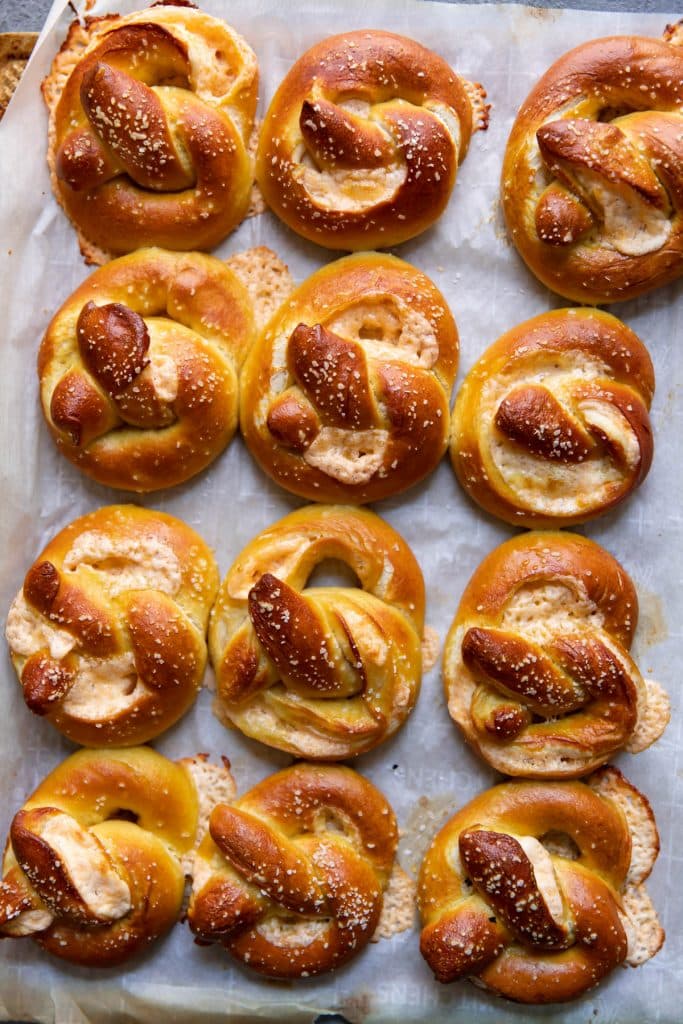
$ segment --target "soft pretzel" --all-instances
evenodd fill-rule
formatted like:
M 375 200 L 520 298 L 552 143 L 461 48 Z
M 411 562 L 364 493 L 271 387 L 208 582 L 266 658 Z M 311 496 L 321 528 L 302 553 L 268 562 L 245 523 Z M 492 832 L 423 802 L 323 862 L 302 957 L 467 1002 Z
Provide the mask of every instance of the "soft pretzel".
M 521 534 L 498 547 L 484 559 L 467 585 L 444 647 L 444 683 L 450 714 L 471 744 L 495 769 L 510 775 L 540 778 L 581 776 L 606 761 L 615 752 L 624 747 L 634 753 L 646 748 L 661 735 L 669 719 L 668 697 L 657 683 L 644 680 L 629 653 L 638 618 L 638 602 L 633 584 L 618 562 L 597 544 L 581 536 L 564 533 L 542 532 Z
M 418 904 L 423 919 L 420 949 L 439 982 L 450 982 L 465 977 L 505 997 L 524 1003 L 562 1002 L 579 996 L 624 961 L 634 967 L 656 954 L 665 937 L 644 886 L 659 851 L 659 838 L 649 802 L 614 768 L 608 766 L 585 782 L 508 782 L 484 792 L 459 811 L 436 836 L 422 864 L 418 886 Z
M 369 750 L 395 732 L 408 716 L 417 698 L 421 679 L 421 641 L 424 611 L 424 585 L 421 572 L 409 547 L 389 525 L 369 511 L 339 506 L 309 506 L 288 515 L 252 540 L 236 559 L 221 586 L 210 618 L 209 649 L 216 675 L 217 715 L 249 736 L 299 756 L 318 759 L 344 758 Z M 328 558 L 342 561 L 355 573 L 361 587 L 319 587 L 304 589 L 313 569 Z
M 325 39 L 306 52 L 291 68 L 271 102 L 261 130 L 257 159 L 257 179 L 269 206 L 293 231 L 327 248 L 352 250 L 391 247 L 422 232 L 443 213 L 453 188 L 459 163 L 464 159 L 474 130 L 487 124 L 488 108 L 484 106 L 485 90 L 460 78 L 443 59 L 411 39 L 381 31 L 355 31 Z
M 125 16 L 111 15 L 74 22 L 42 88 L 50 115 L 48 159 L 55 195 L 77 230 L 81 248 L 88 262 L 101 263 L 112 257 L 150 244 L 182 250 L 209 249 L 217 245 L 246 215 L 253 178 L 253 164 L 248 149 L 257 103 L 258 71 L 255 55 L 243 39 L 223 22 L 200 12 L 184 0 L 163 3 Z
M 599 39 L 577 47 L 553 64 L 529 95 L 519 111 L 507 145 L 502 174 L 502 203 L 511 239 L 532 272 L 550 289 L 577 302 L 602 303 L 628 299 L 676 279 L 683 271 L 683 36 L 679 27 L 669 29 L 664 40 L 628 36 Z
M 237 276 L 221 260 L 199 253 L 182 254 L 151 248 L 122 257 L 95 271 L 70 297 L 52 319 L 40 347 L 38 364 L 43 412 L 59 450 L 79 468 L 99 482 L 116 488 L 144 492 L 176 485 L 197 474 L 218 456 L 233 436 L 238 418 L 238 371 L 256 335 L 251 300 Z
M 146 947 L 179 920 L 184 888 L 184 875 L 181 860 L 191 851 L 198 831 L 199 796 L 189 766 L 172 762 L 147 747 L 119 750 L 81 750 L 65 760 L 39 786 L 12 820 L 0 887 L 0 935 L 17 938 L 31 937 L 48 952 L 77 964 L 100 967 L 116 965 Z
M 218 585 L 218 571 L 211 551 L 194 531 L 173 516 L 132 506 L 108 506 L 76 519 L 49 543 L 27 573 L 24 584 L 9 610 L 6 633 L 14 665 L 21 682 L 24 698 L 31 711 L 46 718 L 67 737 L 86 746 L 133 745 L 153 738 L 177 721 L 191 706 L 201 684 L 207 657 L 205 636 L 209 613 Z
M 650 468 L 653 446 L 648 411 L 654 389 L 654 372 L 650 358 L 640 339 L 613 315 L 589 309 L 561 309 L 540 315 L 508 331 L 483 354 L 463 382 L 453 411 L 450 448 L 452 462 L 459 481 L 472 498 L 491 513 L 515 525 L 543 527 L 573 525 L 603 513 L 623 500 L 641 483 Z
M 199 847 L 195 861 L 192 894 L 188 912 L 189 925 L 202 941 L 220 941 L 231 954 L 251 968 L 271 977 L 298 978 L 333 970 L 360 952 L 374 935 L 394 860 L 398 836 L 395 814 L 382 794 L 360 775 L 346 767 L 300 763 L 268 777 L 234 803 L 218 805 L 211 814 L 209 832 Z
M 392 256 L 366 252 L 339 260 L 317 271 L 284 303 L 248 356 L 241 381 L 240 425 L 249 449 L 263 469 L 282 486 L 312 501 L 373 502 L 403 490 L 430 474 L 441 458 L 447 446 L 450 393 L 457 369 L 458 333 L 444 297 L 423 273 Z

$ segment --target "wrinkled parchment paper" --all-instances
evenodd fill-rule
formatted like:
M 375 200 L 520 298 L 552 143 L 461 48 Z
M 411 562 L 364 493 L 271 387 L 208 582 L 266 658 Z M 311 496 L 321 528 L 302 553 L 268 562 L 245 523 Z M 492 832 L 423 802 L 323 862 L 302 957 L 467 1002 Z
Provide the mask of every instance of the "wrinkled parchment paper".
M 466 983 L 445 987 L 435 983 L 418 953 L 417 928 L 368 947 L 356 961 L 330 976 L 294 984 L 265 981 L 237 966 L 220 947 L 198 948 L 182 924 L 141 959 L 117 969 L 87 970 L 54 961 L 28 941 L 0 943 L 0 1013 L 3 1018 L 66 1022 L 252 1020 L 308 1021 L 323 1011 L 341 1011 L 353 1022 L 450 1020 L 457 1021 L 675 1022 L 682 1020 L 683 896 L 679 882 L 683 765 L 676 645 L 681 635 L 681 406 L 683 291 L 680 283 L 614 309 L 651 348 L 658 381 L 653 413 L 657 446 L 653 468 L 644 486 L 620 510 L 588 526 L 586 532 L 616 555 L 635 578 L 642 603 L 636 655 L 645 673 L 666 683 L 673 699 L 673 721 L 655 749 L 617 762 L 654 803 L 663 849 L 649 885 L 669 936 L 661 953 L 642 969 L 617 969 L 601 987 L 569 1007 L 527 1008 L 501 1002 Z M 661 34 L 667 16 L 538 10 L 513 6 L 462 6 L 404 0 L 280 3 L 262 0 L 202 0 L 203 9 L 227 19 L 256 48 L 262 72 L 261 98 L 264 105 L 296 57 L 325 35 L 354 28 L 384 27 L 413 36 L 448 59 L 460 73 L 484 84 L 493 105 L 490 130 L 475 135 L 446 213 L 432 230 L 397 251 L 431 276 L 451 304 L 461 335 L 460 380 L 484 348 L 515 323 L 564 302 L 538 285 L 505 240 L 497 186 L 504 146 L 515 111 L 541 72 L 569 47 L 601 35 L 624 33 Z M 0 607 L 2 619 L 30 564 L 49 537 L 78 514 L 131 496 L 91 483 L 55 451 L 39 411 L 35 361 L 39 341 L 51 315 L 88 273 L 78 251 L 74 232 L 51 195 L 45 159 L 46 119 L 38 87 L 73 15 L 57 0 L 33 59 L 0 130 L 0 308 L 2 317 L 0 415 L 2 485 Z M 401 860 L 413 873 L 432 835 L 457 808 L 495 780 L 495 774 L 468 751 L 446 712 L 438 666 L 426 675 L 417 707 L 399 736 L 354 762 L 393 802 L 402 828 Z M 513 532 L 468 503 L 446 461 L 426 483 L 376 507 L 411 543 L 426 574 L 429 623 L 444 637 L 468 577 L 486 553 Z M 239 438 L 207 472 L 180 488 L 134 501 L 175 514 L 193 525 L 215 549 L 222 574 L 252 535 L 301 503 L 278 489 L 254 466 Z M 12 815 L 35 785 L 73 748 L 50 725 L 27 712 L 4 648 L 0 724 L 0 829 L 4 837 Z M 291 759 L 224 729 L 210 713 L 211 693 L 203 691 L 194 709 L 154 745 L 171 758 L 204 750 L 231 760 L 241 792 Z M 275 248 L 299 281 L 335 255 L 300 240 L 268 213 L 245 222 L 217 251 L 222 256 L 261 243 Z M 105 0 L 93 10 L 133 10 L 140 3 Z

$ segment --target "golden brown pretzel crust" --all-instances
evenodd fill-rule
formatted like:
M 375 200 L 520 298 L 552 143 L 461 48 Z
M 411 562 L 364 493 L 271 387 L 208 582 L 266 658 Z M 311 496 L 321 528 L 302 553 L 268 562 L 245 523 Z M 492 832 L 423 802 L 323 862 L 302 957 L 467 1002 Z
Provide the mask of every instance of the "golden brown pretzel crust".
M 208 645 L 216 676 L 218 716 L 253 738 L 300 756 L 318 759 L 344 758 L 369 750 L 395 732 L 408 716 L 418 696 L 421 677 L 421 640 L 424 610 L 424 585 L 420 568 L 406 543 L 390 526 L 370 511 L 345 507 L 310 506 L 290 514 L 256 537 L 236 559 L 221 586 L 211 616 Z M 303 589 L 314 568 L 327 559 L 341 560 L 357 575 L 361 588 L 323 587 Z
M 502 773 L 532 778 L 577 777 L 605 762 L 611 754 L 625 746 L 633 752 L 644 748 L 660 735 L 669 719 L 667 706 L 655 708 L 659 717 L 653 728 L 648 703 L 651 684 L 646 683 L 628 653 L 637 622 L 638 606 L 634 585 L 616 560 L 594 542 L 573 534 L 541 532 L 520 535 L 499 546 L 481 563 L 466 588 L 444 647 L 444 685 L 450 713 L 468 740 L 485 759 Z
M 457 369 L 458 339 L 456 326 L 443 296 L 425 275 L 397 258 L 376 253 L 363 253 L 339 260 L 314 273 L 279 310 L 247 357 L 241 381 L 240 425 L 250 451 L 264 470 L 285 488 L 310 500 L 360 503 L 379 500 L 410 487 L 433 470 L 445 451 L 448 435 L 450 393 Z
M 218 571 L 211 551 L 194 531 L 173 516 L 132 506 L 107 506 L 75 520 L 50 542 L 32 566 L 10 610 L 6 631 L 13 662 L 22 684 L 27 705 L 35 713 L 45 717 L 70 739 L 87 746 L 134 745 L 158 735 L 180 718 L 193 703 L 202 681 L 207 656 L 205 636 L 209 613 L 218 585 Z
M 194 843 L 198 822 L 198 796 L 189 772 L 146 747 L 121 750 L 81 750 L 65 760 L 39 786 L 13 819 L 0 882 L 0 934 L 10 937 L 32 936 L 48 952 L 77 964 L 99 967 L 116 965 L 145 948 L 178 921 L 185 883 L 180 861 Z
M 353 31 L 323 40 L 306 52 L 293 66 L 274 96 L 262 125 L 257 160 L 257 179 L 269 206 L 289 227 L 306 238 L 328 248 L 354 250 L 391 247 L 422 232 L 438 218 L 446 206 L 455 181 L 458 165 L 466 154 L 472 132 L 487 122 L 487 109 L 483 107 L 484 90 L 463 81 L 444 60 L 412 40 L 384 31 Z
M 255 335 L 251 300 L 240 280 L 222 261 L 200 253 L 181 254 L 150 248 L 122 257 L 97 270 L 71 295 L 51 321 L 40 347 L 38 366 L 43 412 L 58 449 L 75 465 L 97 481 L 116 488 L 144 492 L 180 484 L 205 468 L 228 444 L 236 429 L 238 412 L 238 372 Z
M 654 372 L 649 354 L 637 336 L 614 316 L 593 309 L 562 309 L 539 315 L 506 332 L 488 349 L 469 372 L 457 396 L 452 419 L 450 450 L 452 464 L 462 486 L 485 510 L 515 525 L 533 527 L 571 526 L 601 514 L 622 501 L 642 482 L 651 464 L 653 445 L 648 411 L 654 389 Z
M 677 278 L 683 270 L 683 47 L 674 44 L 675 34 L 668 33 L 668 41 L 637 37 L 612 37 L 588 42 L 567 53 L 548 70 L 522 105 L 509 138 L 502 173 L 502 201 L 510 237 L 530 269 L 547 287 L 575 301 L 596 303 L 626 300 Z
M 421 951 L 439 981 L 450 982 L 466 976 L 505 997 L 525 1003 L 560 1002 L 576 998 L 631 955 L 629 940 L 632 926 L 621 902 L 626 889 L 647 900 L 642 883 L 648 875 L 659 851 L 658 837 L 649 803 L 611 766 L 595 774 L 595 791 L 583 782 L 509 782 L 482 793 L 458 812 L 436 836 L 422 864 L 418 886 L 418 904 L 422 917 Z M 628 805 L 638 808 L 638 832 L 631 835 L 629 819 L 622 808 Z M 559 835 L 560 843 L 568 837 L 575 845 L 575 860 L 568 849 L 555 847 L 550 840 Z M 607 775 L 618 802 L 599 793 Z M 653 955 L 663 940 L 662 929 L 648 955 Z
M 184 250 L 213 248 L 241 221 L 247 212 L 253 176 L 252 160 L 248 151 L 257 101 L 258 73 L 254 52 L 228 25 L 187 5 L 161 5 L 125 16 L 111 15 L 74 23 L 42 87 L 50 115 L 48 159 L 55 195 L 78 231 L 81 248 L 88 262 L 102 263 L 111 257 L 149 244 Z
M 376 929 L 397 846 L 398 832 L 393 811 L 381 793 L 363 777 L 346 767 L 300 763 L 269 777 L 233 803 L 218 805 L 211 814 L 210 831 L 197 851 L 188 920 L 193 931 L 204 941 L 220 941 L 235 957 L 254 970 L 271 977 L 298 978 L 321 973 L 340 966 L 363 949 Z

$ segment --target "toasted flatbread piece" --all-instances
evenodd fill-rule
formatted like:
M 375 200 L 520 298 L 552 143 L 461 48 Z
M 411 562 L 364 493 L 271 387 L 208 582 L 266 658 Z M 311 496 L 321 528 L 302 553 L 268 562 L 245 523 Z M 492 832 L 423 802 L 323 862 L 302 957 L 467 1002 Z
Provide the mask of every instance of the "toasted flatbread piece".
M 0 119 L 2 118 L 32 52 L 39 34 L 32 32 L 18 32 L 16 33 L 0 33 Z

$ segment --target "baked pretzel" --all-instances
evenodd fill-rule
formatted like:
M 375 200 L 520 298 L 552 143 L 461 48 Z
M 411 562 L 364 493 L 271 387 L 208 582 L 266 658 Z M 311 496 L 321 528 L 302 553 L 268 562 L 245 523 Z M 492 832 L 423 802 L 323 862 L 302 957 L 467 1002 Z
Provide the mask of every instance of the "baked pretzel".
M 359 503 L 379 500 L 404 490 L 432 472 L 447 447 L 450 393 L 458 366 L 458 333 L 444 297 L 423 273 L 392 256 L 366 252 L 337 261 L 314 273 L 283 305 L 248 355 L 241 380 L 240 425 L 250 452 L 265 471 L 281 486 L 310 500 Z
M 510 238 L 531 271 L 550 289 L 577 302 L 601 303 L 628 299 L 678 278 L 683 269 L 683 34 L 680 26 L 668 28 L 664 40 L 628 36 L 599 39 L 577 47 L 553 64 L 529 95 L 519 111 L 507 145 L 502 174 L 502 201 Z
M 231 954 L 259 973 L 280 978 L 300 978 L 334 969 L 359 953 L 374 935 L 394 860 L 398 836 L 395 814 L 382 794 L 368 781 L 347 767 L 300 763 L 268 777 L 231 805 L 221 804 L 211 812 L 209 830 L 195 857 L 192 895 L 188 912 L 189 925 L 201 941 L 220 941 Z
M 505 997 L 524 1003 L 551 1003 L 574 999 L 596 984 L 621 962 L 636 966 L 656 954 L 665 937 L 643 884 L 659 853 L 659 839 L 652 811 L 646 798 L 614 768 L 608 766 L 584 782 L 510 782 L 490 788 L 461 809 L 436 836 L 422 864 L 418 885 L 418 905 L 423 919 L 420 949 L 439 982 L 451 982 L 465 977 Z
M 255 335 L 252 305 L 246 290 L 235 274 L 220 260 L 200 253 L 180 254 L 151 248 L 117 259 L 93 273 L 70 297 L 52 319 L 40 347 L 38 366 L 43 412 L 58 449 L 79 468 L 99 482 L 116 488 L 144 492 L 176 485 L 200 472 L 221 453 L 236 431 L 238 411 L 238 372 Z
M 328 38 L 311 47 L 291 68 L 271 102 L 261 130 L 257 159 L 257 179 L 268 205 L 293 231 L 327 248 L 353 250 L 391 247 L 422 232 L 442 214 L 455 183 L 458 165 L 465 157 L 473 131 L 487 126 L 488 109 L 484 104 L 485 90 L 460 78 L 443 59 L 411 39 L 383 31 L 354 31 Z
M 562 309 L 544 313 L 504 333 L 479 359 L 463 382 L 453 410 L 450 449 L 454 470 L 465 491 L 487 511 L 515 525 L 534 527 L 570 526 L 601 514 L 625 499 L 644 479 L 651 465 L 653 442 L 648 412 L 654 389 L 654 372 L 649 355 L 637 335 L 610 314 L 589 309 Z
M 633 584 L 618 562 L 597 544 L 578 535 L 538 531 L 514 537 L 491 552 L 478 567 L 465 590 L 444 647 L 444 680 L 449 712 L 477 752 L 502 773 L 525 777 L 576 777 L 591 771 L 623 747 L 635 754 L 659 738 L 669 720 L 669 701 L 659 684 L 644 680 L 629 653 L 638 618 L 638 600 Z
M 0 935 L 13 938 L 30 937 L 50 953 L 77 964 L 100 967 L 116 965 L 146 947 L 179 920 L 185 881 L 181 860 L 193 847 L 198 829 L 198 792 L 188 767 L 171 762 L 147 747 L 122 750 L 81 750 L 71 756 L 48 775 L 12 820 L 0 887 Z
M 123 17 L 115 14 L 74 22 L 42 88 L 50 116 L 48 158 L 54 194 L 76 228 L 86 262 L 102 263 L 111 257 L 148 245 L 184 250 L 209 249 L 217 245 L 246 215 L 253 179 L 253 163 L 248 151 L 257 102 L 258 72 L 255 55 L 243 39 L 223 22 L 194 9 L 194 4 L 165 2 Z
M 369 750 L 394 733 L 412 710 L 418 695 L 421 678 L 421 641 L 424 611 L 424 585 L 421 572 L 409 547 L 389 525 L 369 511 L 345 507 L 309 506 L 288 515 L 253 539 L 236 559 L 221 586 L 211 616 L 208 647 L 216 676 L 217 716 L 253 738 L 296 755 L 317 759 L 345 758 Z M 314 568 L 327 559 L 341 560 L 356 574 L 361 587 L 304 587 Z
M 9 612 L 6 635 L 28 709 L 48 719 L 65 736 L 85 746 L 132 745 L 154 738 L 175 723 L 193 703 L 201 684 L 207 657 L 205 635 L 209 612 L 218 584 L 218 572 L 211 551 L 194 531 L 173 516 L 132 506 L 107 506 L 81 517 L 65 528 L 48 544 L 29 570 Z

